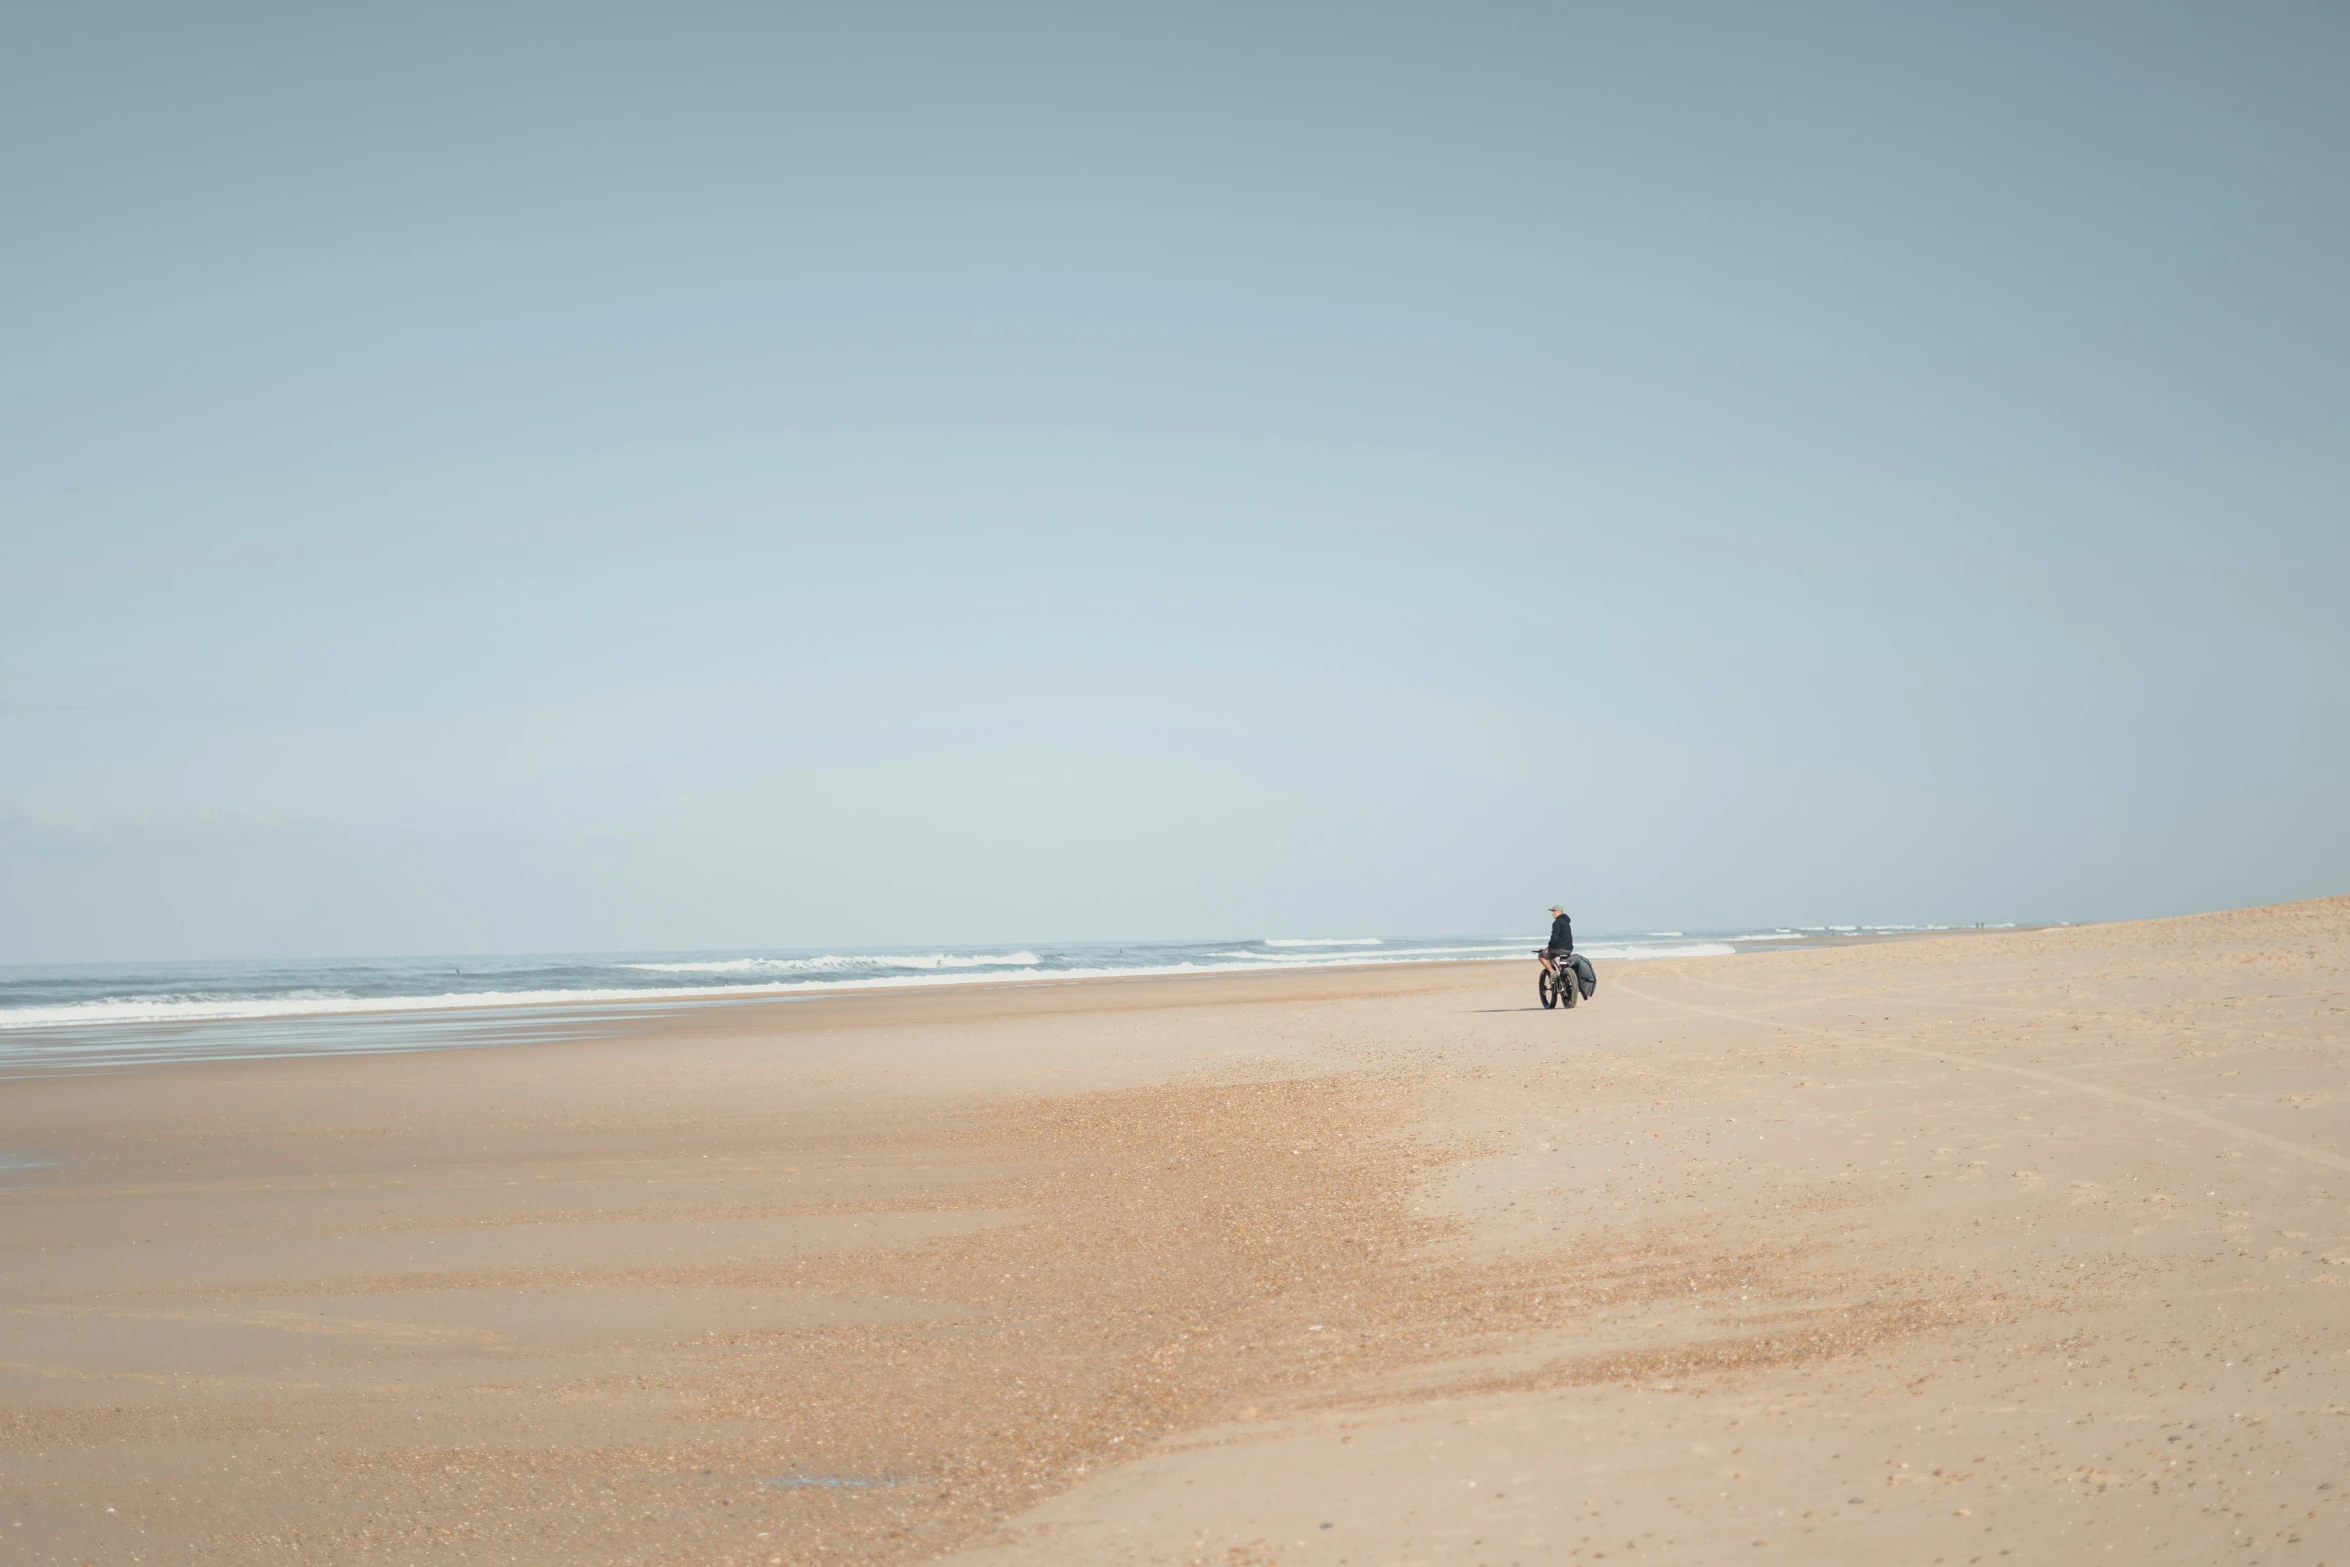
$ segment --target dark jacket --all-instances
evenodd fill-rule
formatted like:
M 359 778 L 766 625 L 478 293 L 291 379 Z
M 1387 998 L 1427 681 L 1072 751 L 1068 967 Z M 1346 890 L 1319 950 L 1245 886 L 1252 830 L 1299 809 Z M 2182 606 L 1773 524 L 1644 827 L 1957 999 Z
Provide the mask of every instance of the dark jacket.
M 1547 947 L 1553 950 L 1569 952 L 1573 950 L 1572 927 L 1570 917 L 1562 913 L 1554 919 Z

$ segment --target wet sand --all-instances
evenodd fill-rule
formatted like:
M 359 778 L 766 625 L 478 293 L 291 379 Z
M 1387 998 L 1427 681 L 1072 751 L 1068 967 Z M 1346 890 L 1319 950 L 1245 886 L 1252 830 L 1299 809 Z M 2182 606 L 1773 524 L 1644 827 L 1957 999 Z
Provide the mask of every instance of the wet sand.
M 1531 962 L 900 993 L 655 1013 L 605 1039 L 411 1055 L 234 1063 L 0 1083 L 0 1155 L 48 1162 L 0 1173 L 0 1561 L 119 1562 L 1280 1563 L 2350 1561 L 2350 899 L 2184 920 L 1603 967 L 1598 998 L 1568 1013 L 1534 1007 Z

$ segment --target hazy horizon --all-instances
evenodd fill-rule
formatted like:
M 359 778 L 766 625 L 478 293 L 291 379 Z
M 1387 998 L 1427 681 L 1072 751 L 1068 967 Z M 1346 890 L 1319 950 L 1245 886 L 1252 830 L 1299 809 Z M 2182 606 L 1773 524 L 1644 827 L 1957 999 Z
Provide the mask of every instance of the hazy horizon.
M 1379 8 L 1351 13 L 912 7 L 823 15 L 741 6 L 326 15 L 233 5 L 22 10 L 0 24 L 0 277 L 0 962 L 510 954 L 1538 930 L 1553 899 L 1593 931 L 2083 921 L 2183 913 L 2350 892 L 2350 525 L 2350 101 L 2338 89 L 2350 17 L 2314 8 Z

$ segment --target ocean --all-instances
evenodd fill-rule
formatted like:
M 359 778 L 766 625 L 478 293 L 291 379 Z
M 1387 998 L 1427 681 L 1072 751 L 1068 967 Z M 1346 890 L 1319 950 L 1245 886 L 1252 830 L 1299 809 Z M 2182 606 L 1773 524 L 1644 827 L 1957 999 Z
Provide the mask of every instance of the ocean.
M 1542 936 L 1532 935 L 1255 937 L 1205 941 L 1039 943 L 960 947 L 798 949 L 361 959 L 0 966 L 0 1073 L 117 1069 L 144 1061 L 431 1049 L 593 1035 L 644 1008 L 811 996 L 863 989 L 1045 982 L 1097 977 L 1206 974 L 1397 963 L 1526 960 Z M 1587 939 L 1581 947 L 1596 963 L 1715 955 L 1889 933 L 1916 928 L 1838 926 L 1720 934 L 1655 932 Z

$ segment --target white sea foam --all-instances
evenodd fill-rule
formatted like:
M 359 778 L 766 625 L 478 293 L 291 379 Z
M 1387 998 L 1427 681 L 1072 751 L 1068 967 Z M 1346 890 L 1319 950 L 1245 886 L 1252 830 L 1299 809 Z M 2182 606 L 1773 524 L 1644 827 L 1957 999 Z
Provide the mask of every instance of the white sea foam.
M 69 1025 L 167 1023 L 384 1012 L 438 1011 L 468 1007 L 540 1006 L 724 994 L 736 989 L 766 988 L 716 986 L 684 990 L 616 988 L 602 989 L 560 989 L 375 997 L 324 994 L 245 997 L 171 996 L 105 999 L 0 1010 L 0 1031 Z
M 980 956 L 951 954 L 824 956 L 797 959 L 747 958 L 669 963 L 631 963 L 618 966 L 634 971 L 685 974 L 777 974 L 835 972 L 892 968 L 926 970 L 1039 965 L 1044 961 L 1037 953 L 1023 951 L 1009 954 Z
M 323 986 L 256 994 L 195 986 L 139 997 L 107 996 L 0 1009 L 0 1033 L 67 1026 L 132 1026 L 365 1014 L 417 1014 L 512 1008 L 568 1008 L 631 1004 L 665 1005 L 759 997 L 812 997 L 836 991 L 983 984 L 1037 984 L 1086 979 L 1244 973 L 1418 962 L 1523 960 L 1531 951 L 1535 937 L 1392 945 L 1375 938 L 1289 939 L 1284 950 L 1212 951 L 1178 961 L 1050 968 L 1038 953 L 829 955 L 805 958 L 734 958 L 614 965 L 648 975 L 645 986 L 543 987 L 376 996 Z M 1657 943 L 1602 941 L 1583 949 L 1597 961 L 1721 956 L 1737 950 L 1723 941 Z M 660 983 L 658 975 L 700 979 L 703 984 Z
M 345 996 L 242 998 L 168 997 L 100 1000 L 10 1009 L 0 1013 L 0 1031 L 73 1025 L 167 1023 L 371 1013 L 435 1012 L 460 1009 L 592 1005 L 620 1002 L 673 1002 L 795 993 L 827 993 L 840 990 L 1033 980 L 1040 977 L 1026 970 L 951 976 L 909 975 L 673 987 L 546 989 L 371 997 Z M 1192 965 L 1157 970 L 1095 969 L 1059 971 L 1053 978 L 1101 977 L 1142 972 L 1174 972 Z
M 1724 942 L 1699 942 L 1652 946 L 1625 946 L 1605 944 L 1577 948 L 1583 955 L 1597 959 L 1604 958 L 1613 961 L 1625 961 L 1734 955 L 1738 949 Z
M 1044 970 L 1022 967 L 979 972 L 894 974 L 838 978 L 807 978 L 676 987 L 545 989 L 375 997 L 328 994 L 258 998 L 185 995 L 131 999 L 107 999 L 0 1010 L 0 1031 L 64 1026 L 188 1022 L 370 1013 L 403 1013 L 495 1008 L 679 1002 L 785 995 L 809 996 L 848 990 L 1010 983 L 1048 983 L 1080 979 L 1166 976 L 1201 973 L 1263 972 L 1263 962 L 1183 962 L 1162 965 Z M 1341 966 L 1388 961 L 1401 956 L 1346 954 L 1310 966 Z
M 1351 952 L 1336 954 L 1321 952 L 1255 952 L 1244 950 L 1213 952 L 1212 957 L 1291 967 L 1328 967 L 1382 963 L 1435 956 L 1455 956 L 1470 957 L 1526 954 L 1531 952 L 1531 946 L 1520 941 L 1504 944 L 1484 944 L 1468 946 L 1382 948 L 1379 952 Z
M 1353 946 L 1376 946 L 1384 944 L 1381 938 L 1268 938 L 1263 941 L 1264 946 L 1282 948 L 1346 947 Z
M 1386 948 L 1379 952 L 1340 955 L 1261 953 L 1244 951 L 1216 952 L 1213 957 L 1292 967 L 1326 967 L 1442 957 L 1498 959 L 1532 954 L 1534 938 L 1506 943 L 1463 946 Z M 1606 942 L 1577 948 L 1588 956 L 1622 960 L 1732 955 L 1737 950 L 1724 940 L 1653 945 Z

